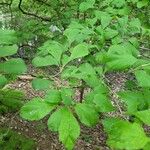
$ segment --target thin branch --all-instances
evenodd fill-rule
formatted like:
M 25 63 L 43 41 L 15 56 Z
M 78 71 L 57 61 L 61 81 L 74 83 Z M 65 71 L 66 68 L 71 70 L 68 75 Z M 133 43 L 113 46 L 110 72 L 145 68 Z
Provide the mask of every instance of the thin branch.
M 22 4 L 22 0 L 19 0 L 19 2 L 18 7 L 21 12 L 26 15 L 32 16 L 36 18 L 41 19 L 43 21 L 49 21 L 47 22 L 51 21 L 51 18 L 49 17 L 45 17 L 36 15 L 36 14 L 24 11 L 21 6 Z

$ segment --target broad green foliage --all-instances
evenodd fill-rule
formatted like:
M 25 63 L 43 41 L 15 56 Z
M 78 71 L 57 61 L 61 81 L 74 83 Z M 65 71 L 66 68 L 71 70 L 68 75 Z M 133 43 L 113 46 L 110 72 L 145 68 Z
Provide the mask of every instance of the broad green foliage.
M 32 87 L 37 90 L 44 90 L 49 89 L 51 84 L 52 84 L 50 80 L 38 78 L 37 78 L 33 80 L 32 83 Z
M 139 84 L 139 86 L 143 87 L 147 87 L 150 88 L 150 74 L 145 71 L 141 70 L 139 70 L 135 72 L 135 75 L 137 80 Z
M 93 105 L 88 104 L 84 104 L 85 103 L 81 104 L 77 104 L 75 107 L 75 110 L 82 123 L 88 126 L 92 126 L 97 124 L 98 122 L 99 116 L 95 109 Z
M 46 97 L 46 101 L 50 103 L 55 104 L 56 103 L 57 105 L 60 101 L 61 103 L 62 98 L 61 100 L 61 95 L 60 91 L 56 90 L 55 90 L 51 89 L 53 90 L 48 91 Z
M 24 104 L 25 96 L 22 92 L 14 90 L 6 89 L 1 89 L 0 92 L 0 114 L 4 114 L 10 112 L 15 112 L 19 110 L 23 105 Z
M 17 40 L 16 34 L 14 30 L 8 30 L 4 29 L 6 30 L 0 29 L 0 36 L 1 34 L 0 39 L 0 44 L 7 45 L 14 44 L 18 41 Z
M 50 75 L 46 74 L 46 77 L 41 77 L 35 78 L 32 82 L 33 88 L 37 90 L 44 90 L 46 94 L 44 98 L 35 98 L 24 105 L 21 110 L 21 115 L 24 119 L 31 120 L 39 120 L 50 114 L 47 124 L 49 129 L 59 133 L 59 139 L 68 150 L 73 149 L 74 145 L 80 134 L 80 127 L 79 122 L 86 126 L 91 127 L 97 124 L 102 113 L 104 119 L 103 124 L 108 137 L 107 142 L 111 149 L 123 149 L 127 150 L 140 149 L 147 149 L 149 146 L 149 139 L 144 132 L 141 125 L 145 124 L 150 125 L 150 69 L 149 52 L 150 24 L 149 20 L 150 16 L 149 0 L 103 0 L 99 1 L 93 0 L 82 0 L 52 1 L 48 0 L 42 2 L 30 0 L 26 0 L 21 3 L 21 8 L 18 8 L 18 2 L 13 0 L 12 5 L 14 18 L 10 22 L 11 27 L 16 30 L 0 30 L 0 56 L 1 60 L 0 65 L 0 87 L 3 88 L 8 83 L 7 74 L 18 74 L 26 72 L 27 69 L 22 59 L 18 58 L 12 58 L 18 49 L 16 45 L 28 45 L 29 52 L 32 52 L 31 46 L 38 51 L 32 61 L 33 66 L 47 69 L 49 66 Z M 122 110 L 128 118 L 133 117 L 132 123 L 118 119 L 105 119 L 105 113 L 118 111 L 116 104 L 111 101 L 113 93 L 106 77 L 106 73 L 110 73 L 115 71 L 122 71 L 130 74 L 134 77 L 132 89 L 130 88 L 115 94 L 116 98 L 118 95 L 123 104 Z M 55 75 L 51 70 L 55 69 Z M 18 22 L 16 26 L 15 22 Z
M 32 101 L 30 101 L 25 105 L 21 108 L 21 115 L 22 117 L 32 121 L 33 120 L 39 120 L 46 116 L 51 111 L 55 108 L 55 105 L 52 105 L 43 100 L 44 99 L 38 98 L 33 99 Z
M 15 59 L 11 59 L 2 63 L 0 63 L 0 72 L 8 74 L 20 74 L 27 71 L 26 65 L 25 64 L 23 60 L 19 58 Z
M 80 44 L 78 45 L 71 50 L 71 54 L 70 59 L 71 60 L 78 58 L 83 57 L 89 54 L 88 45 L 86 44 Z
M 18 149 L 27 150 L 36 149 L 36 144 L 32 139 L 25 137 L 22 135 L 21 135 L 14 131 L 9 129 L 10 128 L 1 128 L 0 131 L 0 145 L 1 149 L 5 150 L 9 149 L 13 150 Z
M 14 59 L 14 58 L 10 59 L 7 59 L 7 61 L 0 61 L 0 88 L 2 88 L 6 83 L 7 85 L 7 77 L 3 75 L 5 74 L 20 74 L 26 72 L 27 70 L 26 66 L 23 60 L 19 58 Z M 17 53 L 17 50 L 18 48 L 16 44 L 17 44 L 17 37 L 15 31 L 11 30 L 4 30 L 0 29 L 0 36 L 1 34 L 0 41 L 0 59 L 5 58 L 5 57 L 13 55 Z
M 11 46 L 4 46 L 0 47 L 0 57 L 3 57 L 12 55 L 16 53 L 17 51 L 17 45 L 13 45 Z
M 56 111 L 52 114 L 48 120 L 48 128 L 53 131 L 58 131 L 62 117 L 63 113 L 63 108 L 60 108 L 60 109 Z
M 149 138 L 145 135 L 144 131 L 140 125 L 136 123 L 129 123 L 129 122 L 118 119 L 113 118 L 109 119 L 111 118 L 103 120 L 103 123 L 105 130 L 109 137 L 107 141 L 108 145 L 115 149 L 125 149 L 129 150 L 134 149 L 141 149 L 149 142 L 150 138 Z
M 76 119 L 70 111 L 71 110 L 66 109 L 68 108 L 63 108 L 62 117 L 58 131 L 59 133 L 59 138 L 68 150 L 69 150 L 73 149 L 76 139 L 79 137 L 80 133 L 80 127 Z
M 147 110 L 139 111 L 134 114 L 134 115 L 144 122 L 145 124 L 150 125 L 150 109 Z
M 82 13 L 83 12 L 91 8 L 94 8 L 94 6 L 93 6 L 95 2 L 95 0 L 86 0 L 86 1 L 81 3 L 79 7 L 79 9 Z
M 4 77 L 6 76 L 0 75 L 0 88 L 1 88 L 7 83 L 7 79 Z

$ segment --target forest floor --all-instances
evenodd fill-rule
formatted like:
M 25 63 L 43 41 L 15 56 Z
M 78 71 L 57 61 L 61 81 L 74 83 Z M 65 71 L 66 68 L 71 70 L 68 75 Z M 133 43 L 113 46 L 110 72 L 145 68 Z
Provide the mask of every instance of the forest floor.
M 32 138 L 37 143 L 37 147 L 36 150 L 64 150 L 64 149 L 63 145 L 59 142 L 57 133 L 52 132 L 48 130 L 47 126 L 47 122 L 48 116 L 43 119 L 39 121 L 27 122 L 29 121 L 24 120 L 19 116 L 19 112 L 15 113 L 10 113 L 0 117 L 0 127 L 8 127 L 27 137 Z M 84 126 L 81 126 L 81 134 L 76 144 L 74 149 L 77 150 L 109 150 L 110 148 L 106 146 L 106 141 L 107 137 L 105 133 L 104 132 L 101 122 L 95 127 L 93 128 L 88 128 Z M 44 92 L 34 91 L 31 85 L 31 80 L 23 79 L 19 79 L 14 82 L 10 84 L 9 83 L 9 88 L 23 91 L 25 93 L 26 99 L 27 100 L 29 100 L 35 97 L 42 97 L 44 96 Z M 107 81 L 111 83 L 110 87 L 114 93 L 118 92 L 119 90 L 123 88 L 124 84 L 128 77 L 123 73 L 112 73 L 108 75 L 107 76 Z M 119 107 L 118 112 L 106 114 L 109 116 L 117 116 L 124 117 L 123 114 L 120 102 L 112 93 L 113 100 L 112 103 L 117 107 Z M 34 71 L 31 67 L 29 74 L 32 74 Z M 150 127 L 146 127 L 147 132 L 150 133 Z

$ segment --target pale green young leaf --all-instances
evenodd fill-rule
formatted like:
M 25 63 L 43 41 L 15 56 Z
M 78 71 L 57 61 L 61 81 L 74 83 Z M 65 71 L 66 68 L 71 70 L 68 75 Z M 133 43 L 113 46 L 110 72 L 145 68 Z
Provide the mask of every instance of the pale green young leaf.
M 19 58 L 15 59 L 11 59 L 2 63 L 0 63 L 0 72 L 3 72 L 9 74 L 18 74 L 23 73 L 27 71 L 27 68 L 23 60 Z
M 78 104 L 75 106 L 75 110 L 81 122 L 87 126 L 91 127 L 92 126 L 96 125 L 98 123 L 99 119 L 99 115 L 94 106 L 94 105 L 82 103 L 83 104 Z
M 63 108 L 62 113 L 62 117 L 60 125 L 58 130 L 59 134 L 59 140 L 65 145 L 66 149 L 71 150 L 72 150 L 74 146 L 76 141 L 80 134 L 80 127 L 76 119 L 73 115 L 71 111 L 66 108 Z
M 43 100 L 45 99 L 39 98 L 34 98 L 34 99 L 26 103 L 21 109 L 21 110 L 20 114 L 22 118 L 32 121 L 35 120 L 39 120 L 41 119 L 51 112 L 55 107 L 54 105 L 51 105 L 45 101 Z
M 14 45 L 10 46 L 0 46 L 0 57 L 3 57 L 12 55 L 16 53 L 18 49 L 17 45 Z

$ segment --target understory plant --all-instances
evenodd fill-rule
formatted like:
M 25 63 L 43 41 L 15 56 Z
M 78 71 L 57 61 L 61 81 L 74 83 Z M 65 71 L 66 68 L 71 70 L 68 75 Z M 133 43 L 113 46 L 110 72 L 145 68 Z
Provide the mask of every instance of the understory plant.
M 16 33 L 14 30 L 4 29 L 6 30 L 0 29 L 0 70 L 0 114 L 4 114 L 4 113 L 17 111 L 23 105 L 24 95 L 22 92 L 14 90 L 7 89 L 7 86 L 5 87 L 12 79 L 17 77 L 17 75 L 22 73 L 26 72 L 27 69 L 25 64 L 23 60 L 19 58 L 11 58 L 12 55 L 16 54 L 18 49 L 17 44 L 17 38 Z
M 20 113 L 23 118 L 30 121 L 39 120 L 49 115 L 47 123 L 49 130 L 59 133 L 59 139 L 68 150 L 72 150 L 80 134 L 80 123 L 88 127 L 93 127 L 101 121 L 108 136 L 107 143 L 110 148 L 115 149 L 127 150 L 142 149 L 146 150 L 150 149 L 150 137 L 144 132 L 143 125 L 150 125 L 150 63 L 149 56 L 145 55 L 141 50 L 141 41 L 150 39 L 150 29 L 144 23 L 141 16 L 139 14 L 135 14 L 134 10 L 138 11 L 149 6 L 149 0 L 105 0 L 101 1 L 89 0 L 85 0 L 79 5 L 78 14 L 79 18 L 72 18 L 71 23 L 57 38 L 49 39 L 40 46 L 36 55 L 32 62 L 35 67 L 48 67 L 57 69 L 57 73 L 40 78 L 36 78 L 31 82 L 34 89 L 47 91 L 44 98 L 36 97 L 32 100 L 26 103 L 21 109 Z M 118 112 L 118 107 L 112 103 L 112 91 L 106 81 L 106 74 L 117 71 L 133 75 L 134 79 L 133 84 L 137 87 L 126 89 L 114 94 L 123 102 L 123 118 L 115 117 L 109 117 L 108 112 Z M 9 60 L 0 65 L 0 69 L 7 73 L 7 65 L 10 69 Z M 1 78 L 5 78 L 2 74 Z M 99 118 L 103 115 L 103 119 Z M 2 56 L 5 57 L 6 53 Z M 6 67 L 1 67 L 6 65 Z M 132 119 L 127 119 L 132 117 Z

